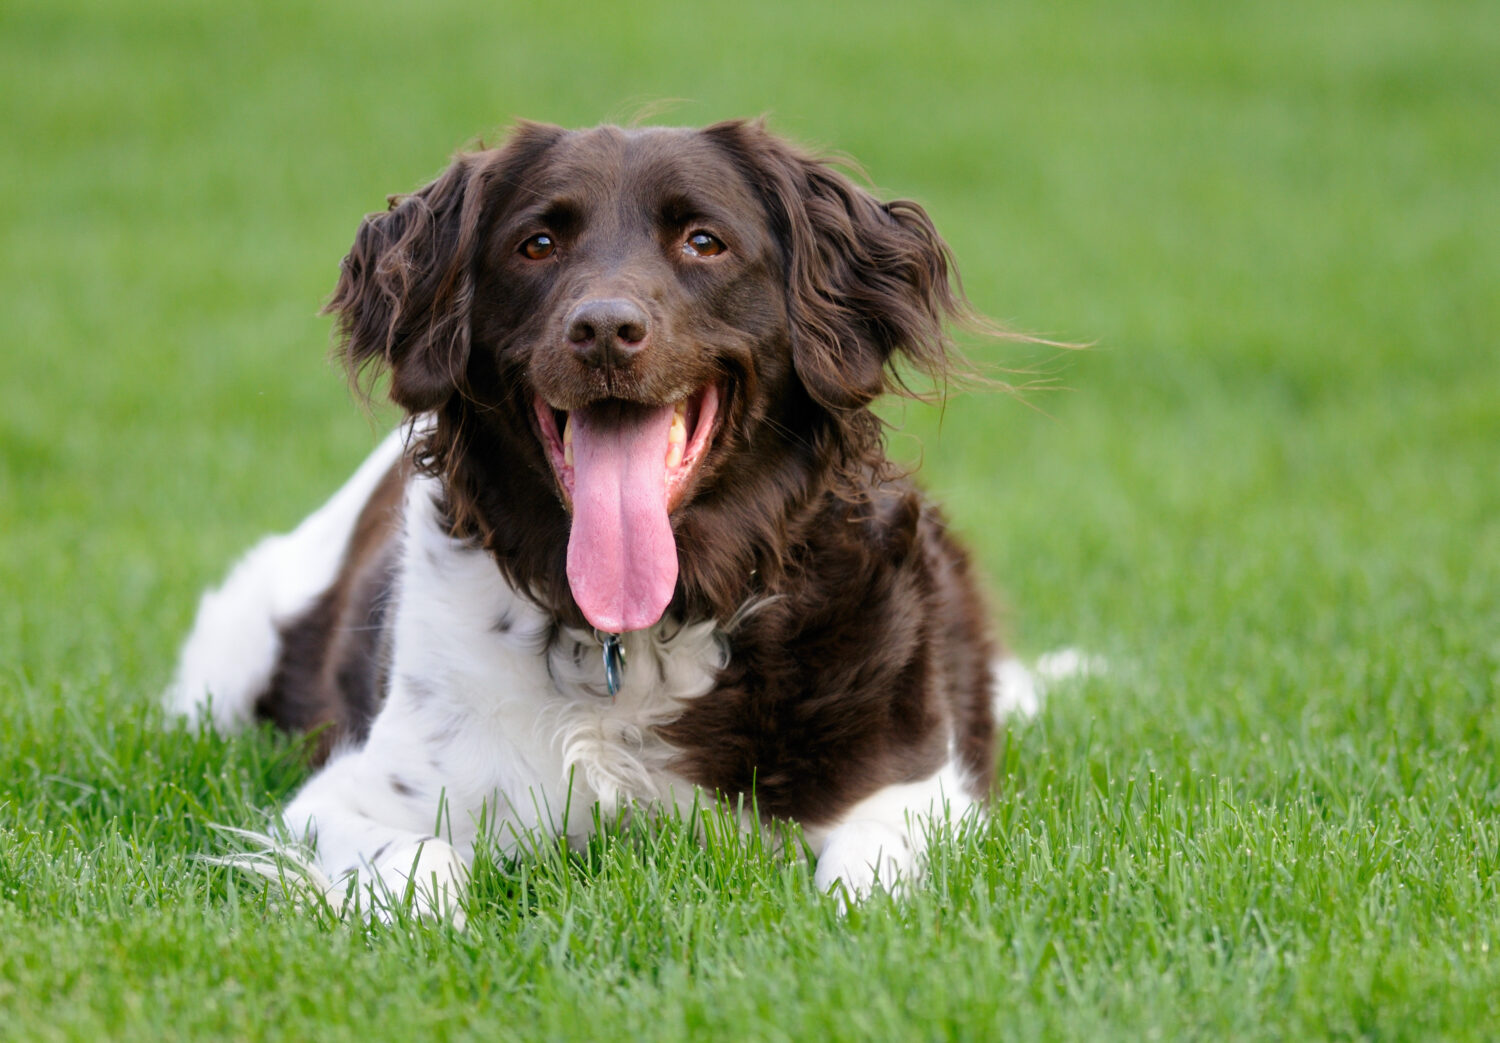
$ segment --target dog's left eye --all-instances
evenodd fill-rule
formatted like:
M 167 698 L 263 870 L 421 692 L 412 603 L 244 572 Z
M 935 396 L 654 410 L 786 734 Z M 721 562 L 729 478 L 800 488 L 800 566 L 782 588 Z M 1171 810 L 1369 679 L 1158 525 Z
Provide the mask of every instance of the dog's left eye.
M 701 230 L 694 232 L 687 237 L 683 248 L 684 252 L 692 256 L 701 257 L 712 257 L 724 253 L 727 248 L 723 242 L 712 234 Z
M 519 252 L 529 259 L 534 260 L 541 260 L 551 255 L 556 247 L 555 241 L 551 236 L 544 234 L 539 234 L 526 239 L 521 245 Z

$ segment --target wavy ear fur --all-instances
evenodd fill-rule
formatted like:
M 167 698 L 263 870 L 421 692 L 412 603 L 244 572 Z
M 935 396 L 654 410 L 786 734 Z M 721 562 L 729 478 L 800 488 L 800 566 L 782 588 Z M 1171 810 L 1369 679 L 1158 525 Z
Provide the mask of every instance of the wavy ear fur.
M 492 183 L 506 181 L 506 171 L 544 151 L 563 131 L 536 124 L 522 124 L 504 148 L 459 155 L 438 179 L 413 194 L 391 197 L 388 211 L 366 217 L 342 266 L 339 281 L 325 312 L 337 315 L 342 360 L 354 376 L 370 367 L 388 368 L 391 373 L 390 399 L 412 413 L 434 410 L 463 388 L 470 345 L 470 313 L 473 290 L 472 267 L 484 233 L 484 217 Z
M 898 350 L 927 375 L 942 381 L 952 362 L 945 322 L 969 316 L 961 295 L 951 282 L 952 256 L 921 205 L 905 200 L 882 203 L 825 163 L 802 153 L 769 133 L 761 122 L 732 121 L 715 125 L 705 131 L 732 155 L 767 207 L 785 249 L 795 368 L 813 400 L 835 412 L 859 409 L 899 382 L 887 365 Z

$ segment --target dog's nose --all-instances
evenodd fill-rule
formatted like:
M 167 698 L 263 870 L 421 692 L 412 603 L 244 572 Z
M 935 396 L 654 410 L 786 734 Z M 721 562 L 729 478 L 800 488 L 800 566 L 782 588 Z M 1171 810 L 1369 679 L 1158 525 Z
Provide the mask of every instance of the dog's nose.
M 650 330 L 649 317 L 643 308 L 633 301 L 623 298 L 603 298 L 583 301 L 568 316 L 566 335 L 578 357 L 594 367 L 624 363 L 645 347 Z

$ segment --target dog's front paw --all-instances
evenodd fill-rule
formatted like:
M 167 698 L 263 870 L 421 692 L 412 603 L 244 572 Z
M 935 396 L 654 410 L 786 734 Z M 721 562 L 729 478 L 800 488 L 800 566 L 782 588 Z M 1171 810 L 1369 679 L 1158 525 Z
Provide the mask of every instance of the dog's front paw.
M 877 888 L 898 895 L 916 874 L 916 858 L 910 841 L 905 833 L 881 821 L 865 819 L 846 822 L 829 833 L 818 858 L 814 880 L 819 891 L 833 894 L 842 907 L 864 900 Z
M 468 869 L 463 859 L 451 845 L 434 836 L 419 840 L 393 843 L 373 856 L 360 871 L 362 878 L 367 871 L 375 878 L 366 889 L 371 899 L 370 914 L 382 920 L 392 920 L 395 910 L 408 906 L 419 917 L 452 921 L 459 928 L 464 927 L 465 915 L 461 902 L 468 880 Z

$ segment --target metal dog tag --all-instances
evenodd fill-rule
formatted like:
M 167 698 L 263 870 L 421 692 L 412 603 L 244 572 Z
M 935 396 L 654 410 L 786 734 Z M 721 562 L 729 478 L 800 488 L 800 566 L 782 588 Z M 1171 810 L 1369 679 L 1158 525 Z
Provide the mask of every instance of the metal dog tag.
M 611 699 L 616 697 L 623 683 L 623 672 L 625 664 L 625 651 L 618 634 L 595 632 L 602 645 L 603 659 L 606 684 Z

